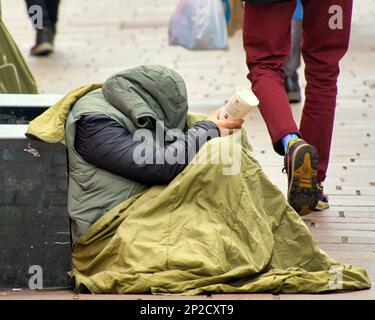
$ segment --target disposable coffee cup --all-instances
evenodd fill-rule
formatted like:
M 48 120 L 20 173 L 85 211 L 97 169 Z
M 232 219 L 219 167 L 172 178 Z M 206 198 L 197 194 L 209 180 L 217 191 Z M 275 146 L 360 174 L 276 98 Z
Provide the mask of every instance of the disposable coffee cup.
M 246 88 L 241 87 L 237 88 L 225 107 L 225 108 L 219 117 L 220 120 L 233 119 L 243 119 L 251 110 L 259 105 L 259 101 L 253 92 Z

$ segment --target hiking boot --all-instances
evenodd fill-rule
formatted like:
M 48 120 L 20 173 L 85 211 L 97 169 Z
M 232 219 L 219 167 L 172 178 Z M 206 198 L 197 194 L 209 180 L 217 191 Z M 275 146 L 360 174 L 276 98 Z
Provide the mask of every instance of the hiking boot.
M 301 102 L 301 90 L 298 81 L 298 76 L 299 75 L 295 74 L 291 76 L 285 76 L 284 81 L 285 86 L 285 90 L 286 92 L 290 103 L 297 103 Z
M 322 183 L 318 183 L 317 185 L 319 194 L 318 199 L 318 203 L 315 209 L 315 211 L 321 211 L 325 210 L 329 208 L 329 200 L 328 196 L 324 193 Z
M 31 48 L 30 54 L 33 56 L 46 56 L 52 53 L 54 48 L 53 41 L 54 43 L 54 34 L 53 29 L 49 28 L 44 28 L 36 31 L 36 42 L 35 46 Z
M 317 150 L 311 145 L 310 145 L 300 138 L 290 141 L 285 159 L 284 159 L 286 171 L 288 176 L 288 202 L 296 211 L 300 216 L 307 215 L 316 209 L 319 201 L 319 196 L 321 193 L 318 188 L 317 181 L 317 173 L 318 159 Z

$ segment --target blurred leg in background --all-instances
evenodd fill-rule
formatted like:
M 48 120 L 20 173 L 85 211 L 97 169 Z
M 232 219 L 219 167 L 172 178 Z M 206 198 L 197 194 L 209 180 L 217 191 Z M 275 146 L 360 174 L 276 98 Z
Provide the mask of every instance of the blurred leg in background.
M 298 80 L 298 70 L 301 64 L 301 53 L 302 35 L 302 31 L 303 9 L 300 0 L 298 0 L 296 9 L 292 20 L 291 35 L 291 47 L 290 52 L 288 58 L 284 65 L 285 77 L 285 89 L 289 99 L 289 103 L 299 103 L 301 100 L 301 91 L 300 86 Z
M 46 56 L 53 52 L 54 46 L 54 39 L 56 32 L 56 27 L 58 19 L 58 12 L 59 4 L 60 0 L 26 0 L 27 9 L 31 19 L 34 15 L 36 11 L 34 6 L 38 6 L 42 10 L 43 14 L 42 28 L 36 28 L 36 41 L 35 45 L 31 49 L 31 55 L 36 56 Z

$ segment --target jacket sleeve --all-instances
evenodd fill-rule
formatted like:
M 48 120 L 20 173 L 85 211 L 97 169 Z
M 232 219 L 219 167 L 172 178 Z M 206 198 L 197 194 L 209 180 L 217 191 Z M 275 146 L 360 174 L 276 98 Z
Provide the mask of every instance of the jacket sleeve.
M 157 148 L 138 139 L 125 128 L 114 120 L 104 115 L 84 115 L 77 123 L 75 141 L 75 148 L 78 154 L 87 162 L 100 168 L 134 181 L 150 185 L 157 185 L 166 184 L 173 180 L 183 170 L 206 141 L 219 136 L 219 131 L 216 125 L 210 121 L 200 121 L 193 127 L 172 142 L 163 147 Z

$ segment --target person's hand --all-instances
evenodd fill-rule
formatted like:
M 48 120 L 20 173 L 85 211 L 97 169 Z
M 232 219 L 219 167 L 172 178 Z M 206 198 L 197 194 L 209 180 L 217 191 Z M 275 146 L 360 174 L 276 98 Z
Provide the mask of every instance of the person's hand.
M 220 136 L 225 136 L 233 133 L 235 129 L 241 129 L 242 125 L 245 121 L 242 119 L 231 119 L 219 120 L 219 117 L 225 108 L 220 108 L 212 113 L 207 120 L 211 121 L 216 124 L 219 129 L 220 133 Z

